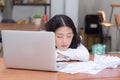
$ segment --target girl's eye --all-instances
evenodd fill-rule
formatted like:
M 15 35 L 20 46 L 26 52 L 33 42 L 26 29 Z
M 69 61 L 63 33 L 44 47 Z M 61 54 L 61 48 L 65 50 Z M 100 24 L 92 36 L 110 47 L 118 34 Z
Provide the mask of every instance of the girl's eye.
M 71 35 L 67 35 L 67 38 L 69 38 L 73 37 L 72 33 Z
M 67 36 L 67 38 L 71 38 L 73 36 Z
M 63 38 L 63 36 L 57 36 L 57 38 Z

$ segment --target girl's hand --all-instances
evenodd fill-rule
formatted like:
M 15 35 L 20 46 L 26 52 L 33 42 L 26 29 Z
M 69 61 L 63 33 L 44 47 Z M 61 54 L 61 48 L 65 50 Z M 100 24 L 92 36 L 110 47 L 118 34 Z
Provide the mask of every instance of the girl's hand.
M 64 55 L 63 55 L 59 53 L 58 52 L 57 57 L 61 58 L 64 57 L 66 56 Z

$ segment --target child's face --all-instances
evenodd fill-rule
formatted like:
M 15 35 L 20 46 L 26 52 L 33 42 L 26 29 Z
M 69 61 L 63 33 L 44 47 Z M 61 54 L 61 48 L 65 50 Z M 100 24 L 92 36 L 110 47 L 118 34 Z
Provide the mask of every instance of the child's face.
M 71 28 L 70 28 L 66 26 L 58 28 L 55 32 L 55 35 L 56 47 L 61 50 L 65 50 L 64 51 L 68 49 L 72 41 L 74 35 Z

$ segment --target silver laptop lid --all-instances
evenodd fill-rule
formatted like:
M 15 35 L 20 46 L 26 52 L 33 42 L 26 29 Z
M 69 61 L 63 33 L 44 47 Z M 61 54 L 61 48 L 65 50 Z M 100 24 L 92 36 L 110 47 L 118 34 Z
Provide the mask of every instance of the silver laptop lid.
M 35 31 L 18 31 L 8 30 L 4 30 L 0 33 L 2 34 L 2 39 L 3 43 L 2 41 L 3 49 L 3 54 L 5 65 L 6 67 L 11 68 L 16 68 L 27 69 L 44 70 L 50 71 L 54 71 L 58 70 L 56 68 L 56 60 L 57 54 L 55 52 L 55 36 L 53 32 L 49 32 Z

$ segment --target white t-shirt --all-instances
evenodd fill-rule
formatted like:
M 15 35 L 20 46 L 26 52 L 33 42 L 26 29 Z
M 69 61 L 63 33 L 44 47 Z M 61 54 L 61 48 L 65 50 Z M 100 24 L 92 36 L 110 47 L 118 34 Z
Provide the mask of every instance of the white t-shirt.
M 70 48 L 65 51 L 64 51 L 57 49 L 56 52 L 60 54 L 64 55 L 70 58 L 70 60 L 74 60 L 87 61 L 89 60 L 89 52 L 86 47 L 82 44 L 80 44 L 78 48 L 74 49 L 72 49 Z

